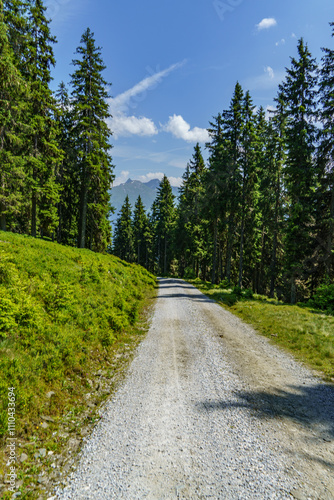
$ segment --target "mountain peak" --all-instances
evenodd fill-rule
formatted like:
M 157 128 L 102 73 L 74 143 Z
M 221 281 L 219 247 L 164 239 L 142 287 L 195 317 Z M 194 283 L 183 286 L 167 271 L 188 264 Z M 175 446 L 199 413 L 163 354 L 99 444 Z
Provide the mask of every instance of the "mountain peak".
M 125 184 L 132 183 L 133 182 L 131 178 L 129 178 L 125 183 Z

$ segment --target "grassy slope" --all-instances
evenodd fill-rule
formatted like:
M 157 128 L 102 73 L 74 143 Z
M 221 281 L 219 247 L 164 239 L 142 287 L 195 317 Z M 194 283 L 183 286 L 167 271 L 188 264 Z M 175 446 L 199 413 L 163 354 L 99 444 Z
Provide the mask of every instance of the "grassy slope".
M 208 283 L 192 280 L 191 282 L 204 293 L 253 326 L 259 333 L 268 337 L 277 344 L 284 347 L 315 370 L 322 372 L 327 380 L 334 381 L 334 317 L 326 315 L 319 311 L 288 305 L 278 301 L 255 295 L 252 299 L 243 298 L 235 302 L 235 296 L 231 290 L 221 289 Z
M 70 413 L 74 425 L 74 416 L 87 409 L 86 402 L 93 390 L 96 374 L 100 371 L 100 380 L 93 401 L 97 405 L 110 391 L 110 383 L 121 362 L 115 361 L 140 340 L 145 327 L 138 328 L 138 321 L 154 290 L 155 278 L 141 267 L 128 264 L 112 256 L 95 254 L 87 250 L 81 250 L 23 236 L 0 232 L 0 444 L 4 445 L 7 437 L 7 387 L 15 387 L 16 405 L 16 436 L 21 442 L 35 445 L 18 451 L 18 459 L 23 450 L 29 457 L 19 468 L 23 479 L 27 474 L 34 476 L 38 471 L 32 454 L 40 447 L 57 452 L 62 443 L 59 436 L 53 437 L 57 423 Z M 0 476 L 7 471 L 0 460 Z M 35 498 L 34 494 L 24 494 L 23 498 Z M 49 419 L 47 424 L 42 419 L 46 415 Z

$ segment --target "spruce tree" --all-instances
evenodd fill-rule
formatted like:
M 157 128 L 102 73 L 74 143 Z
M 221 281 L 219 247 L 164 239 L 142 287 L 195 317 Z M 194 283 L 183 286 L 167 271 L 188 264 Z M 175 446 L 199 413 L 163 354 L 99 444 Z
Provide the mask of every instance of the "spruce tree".
M 78 247 L 82 248 L 87 247 L 99 251 L 105 251 L 110 241 L 111 229 L 108 217 L 111 209 L 109 191 L 113 177 L 113 169 L 110 151 L 111 147 L 109 140 L 112 134 L 106 122 L 110 116 L 107 103 L 108 93 L 106 89 L 107 83 L 101 75 L 105 68 L 101 56 L 101 49 L 95 45 L 94 35 L 89 28 L 82 34 L 81 43 L 76 52 L 80 57 L 72 61 L 76 69 L 72 75 L 72 102 L 74 122 L 73 132 L 76 138 L 76 147 L 78 162 L 80 202 L 78 228 Z
M 259 129 L 259 123 L 257 128 L 260 142 L 262 153 L 257 158 L 259 165 L 258 171 L 259 173 L 259 213 L 261 228 L 261 260 L 256 287 L 256 291 L 262 294 L 268 292 L 270 297 L 274 297 L 275 287 L 279 284 L 278 279 L 281 271 L 283 246 L 282 243 L 282 228 L 284 217 L 284 200 L 285 196 L 282 178 L 282 171 L 285 161 L 286 156 L 285 137 L 285 124 L 284 109 L 280 98 L 278 95 L 276 109 L 273 116 L 267 121 L 262 122 L 262 133 Z
M 136 255 L 136 259 L 137 263 L 143 266 L 147 265 L 146 264 L 147 252 L 147 246 L 149 243 L 147 240 L 147 226 L 148 222 L 147 217 L 144 206 L 141 199 L 140 194 L 136 201 L 134 210 L 133 219 L 133 227 L 134 247 Z
M 57 174 L 57 181 L 60 186 L 60 199 L 58 205 L 58 214 L 57 241 L 66 245 L 77 246 L 79 197 L 78 188 L 79 182 L 77 169 L 76 144 L 73 132 L 73 120 L 68 91 L 63 81 L 61 82 L 56 93 L 56 109 L 55 116 L 57 124 L 57 142 L 63 153 Z
M 4 19 L 3 2 L 0 0 L 0 51 L 1 55 L 0 62 L 0 180 L 0 230 L 6 230 L 8 226 L 12 230 L 17 228 L 16 216 L 20 211 L 22 203 L 22 189 L 25 178 L 24 165 L 24 157 L 22 149 L 23 135 L 25 130 L 23 120 L 26 108 L 26 103 L 28 95 L 27 86 L 15 64 L 15 58 L 7 35 L 8 31 Z
M 286 229 L 285 246 L 286 272 L 290 281 L 291 303 L 296 303 L 297 279 L 307 280 L 309 273 L 306 267 L 305 263 L 314 246 L 314 241 L 312 237 L 312 227 L 314 227 L 314 195 L 316 184 L 316 172 L 314 162 L 315 140 L 316 129 L 314 123 L 316 103 L 315 87 L 317 82 L 315 73 L 317 66 L 306 45 L 301 38 L 298 43 L 298 59 L 291 58 L 291 68 L 287 70 L 287 75 L 284 82 L 280 86 L 280 93 L 284 102 L 286 117 L 287 150 L 288 154 L 285 169 L 285 182 L 289 200 L 289 214 Z
M 29 29 L 28 14 L 27 16 L 29 2 L 26 0 L 3 0 L 3 4 L 4 20 L 7 27 L 7 33 L 10 45 L 12 49 L 15 65 L 21 72 L 26 74 L 27 69 L 26 64 L 28 59 L 29 49 Z
M 169 269 L 169 265 L 171 261 L 172 244 L 173 226 L 174 228 L 175 216 L 174 197 L 170 183 L 165 174 L 159 185 L 156 198 L 153 204 L 152 211 L 156 241 L 156 257 L 158 264 L 158 271 L 162 272 L 166 275 Z
M 113 244 L 113 253 L 117 256 L 126 261 L 131 262 L 134 260 L 134 243 L 133 232 L 132 215 L 132 211 L 128 196 L 126 196 L 125 200 L 118 215 L 116 222 L 114 239 Z
M 27 53 L 21 64 L 21 72 L 30 85 L 30 96 L 29 123 L 31 131 L 27 138 L 27 149 L 29 156 L 27 163 L 27 195 L 30 199 L 30 230 L 32 236 L 36 236 L 38 228 L 42 237 L 46 234 L 51 235 L 57 226 L 57 204 L 59 200 L 59 187 L 56 181 L 56 172 L 62 155 L 57 146 L 56 137 L 56 125 L 53 118 L 54 106 L 54 100 L 49 85 L 51 81 L 51 67 L 55 65 L 54 55 L 52 46 L 56 41 L 50 32 L 49 23 L 45 16 L 46 9 L 41 0 L 32 0 L 29 4 L 28 18 Z
M 243 121 L 241 139 L 242 146 L 240 160 L 240 167 L 242 174 L 241 203 L 240 240 L 238 287 L 242 288 L 243 284 L 244 260 L 245 243 L 248 241 L 249 258 L 255 265 L 255 253 L 257 245 L 256 239 L 254 236 L 257 230 L 257 224 L 258 196 L 256 151 L 254 107 L 249 92 L 246 92 L 243 103 L 242 114 Z
M 317 191 L 317 227 L 320 258 L 323 263 L 319 262 L 321 268 L 322 274 L 326 273 L 328 277 L 334 278 L 334 256 L 333 252 L 334 246 L 334 49 L 323 48 L 324 55 L 322 59 L 322 64 L 320 72 L 319 93 L 320 97 L 319 101 L 320 105 L 319 118 L 322 125 L 319 135 L 318 163 L 319 169 L 319 187 Z M 333 30 L 332 35 L 334 38 L 334 23 L 329 23 Z
M 203 264 L 207 254 L 206 247 L 207 243 L 204 239 L 204 234 L 205 222 L 203 216 L 203 208 L 202 204 L 204 191 L 204 185 L 203 181 L 205 174 L 205 165 L 199 144 L 197 143 L 194 149 L 194 153 L 192 158 L 188 164 L 183 179 L 183 183 L 180 188 L 179 203 L 177 209 L 177 226 L 175 238 L 175 242 L 181 257 L 181 261 L 179 265 L 182 275 L 186 266 L 191 267 L 196 277 L 198 277 L 200 268 Z

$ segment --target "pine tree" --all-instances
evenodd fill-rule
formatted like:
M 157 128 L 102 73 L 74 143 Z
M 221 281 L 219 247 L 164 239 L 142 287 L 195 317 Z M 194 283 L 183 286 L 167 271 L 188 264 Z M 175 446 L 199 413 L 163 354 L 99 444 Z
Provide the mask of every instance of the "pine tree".
M 213 252 L 212 283 L 218 282 L 217 265 L 217 254 L 219 239 L 219 227 L 225 241 L 225 273 L 221 272 L 221 277 L 225 277 L 230 284 L 233 272 L 233 258 L 238 225 L 240 220 L 240 210 L 242 179 L 241 165 L 243 114 L 244 93 L 241 86 L 237 81 L 229 108 L 217 116 L 215 123 L 210 123 L 209 131 L 211 143 L 207 145 L 210 152 L 209 167 L 206 177 L 206 189 L 208 201 L 207 208 L 213 222 Z
M 205 165 L 199 144 L 197 143 L 194 149 L 194 153 L 192 158 L 188 164 L 183 179 L 183 183 L 180 189 L 179 204 L 177 208 L 177 219 L 175 241 L 176 246 L 181 257 L 180 270 L 183 275 L 185 267 L 191 267 L 196 277 L 198 277 L 200 267 L 206 264 L 205 260 L 207 255 L 206 246 L 204 239 L 204 231 L 205 223 L 203 219 L 202 200 L 203 202 L 204 187 Z
M 77 140 L 76 148 L 79 161 L 78 167 L 80 182 L 79 188 L 80 192 L 80 200 L 78 234 L 78 247 L 83 248 L 87 246 L 93 250 L 104 251 L 110 242 L 111 229 L 108 217 L 111 209 L 109 191 L 113 178 L 110 151 L 111 147 L 109 141 L 111 134 L 106 121 L 110 116 L 107 102 L 108 94 L 106 88 L 107 84 L 101 74 L 105 68 L 101 56 L 101 49 L 95 45 L 94 35 L 88 27 L 81 39 L 81 45 L 76 49 L 80 57 L 72 62 L 76 69 L 72 76 L 71 84 L 73 88 L 72 97 L 73 114 L 75 122 L 73 132 Z
M 258 275 L 258 282 L 256 288 L 257 292 L 262 294 L 268 291 L 270 297 L 274 297 L 275 288 L 278 284 L 278 278 L 281 268 L 282 246 L 282 227 L 284 216 L 284 192 L 282 178 L 282 171 L 285 161 L 285 118 L 282 100 L 278 95 L 276 109 L 273 116 L 268 121 L 264 120 L 260 137 L 263 150 L 261 155 L 257 159 L 259 166 L 259 215 L 261 218 L 261 263 Z
M 156 240 L 156 256 L 158 264 L 158 271 L 163 272 L 165 276 L 168 271 L 171 260 L 172 240 L 173 229 L 175 218 L 174 196 L 168 179 L 165 174 L 159 185 L 157 195 L 153 205 L 152 214 Z
M 131 207 L 128 196 L 126 196 L 124 203 L 121 208 L 120 212 L 116 221 L 115 232 L 113 246 L 113 253 L 117 256 L 126 261 L 131 262 L 134 260 L 134 240 L 133 235 L 132 212 Z
M 26 75 L 27 69 L 26 64 L 29 52 L 28 48 L 29 46 L 29 29 L 28 14 L 27 16 L 29 2 L 26 0 L 4 0 L 3 4 L 4 20 L 7 27 L 7 34 L 11 48 L 12 47 L 15 66 L 23 73 Z
M 7 34 L 7 28 L 4 22 L 4 17 L 3 2 L 0 0 L 0 51 L 1 55 L 0 62 L 0 230 L 6 230 L 8 226 L 14 230 L 16 226 L 16 216 L 20 211 L 22 200 L 22 188 L 24 181 L 24 157 L 22 153 L 22 136 L 24 129 L 23 119 L 28 94 L 27 87 L 19 71 L 15 65 L 15 59 L 14 54 L 10 46 Z
M 136 259 L 137 263 L 143 266 L 146 266 L 147 256 L 147 247 L 149 243 L 147 240 L 147 230 L 148 222 L 147 217 L 144 206 L 141 199 L 140 194 L 136 201 L 134 210 L 133 219 L 133 225 L 134 247 L 136 255 Z
M 320 80 L 319 84 L 320 92 L 320 97 L 319 101 L 321 106 L 319 113 L 319 118 L 322 124 L 320 132 L 320 143 L 318 153 L 319 177 L 319 188 L 317 192 L 317 198 L 318 240 L 320 249 L 321 259 L 324 264 L 323 274 L 325 273 L 332 278 L 334 277 L 334 256 L 333 252 L 334 244 L 334 49 L 323 48 L 324 55 L 322 59 L 322 66 L 320 72 Z M 332 35 L 334 38 L 334 23 L 329 23 L 333 30 Z
M 56 126 L 53 118 L 54 100 L 49 85 L 51 81 L 50 69 L 55 63 L 52 45 L 57 41 L 51 34 L 45 14 L 46 9 L 41 0 L 33 0 L 29 2 L 28 25 L 26 55 L 20 65 L 23 76 L 30 83 L 30 97 L 29 122 L 32 131 L 27 138 L 27 149 L 29 156 L 27 164 L 27 194 L 31 201 L 30 213 L 31 225 L 31 235 L 36 237 L 38 228 L 42 236 L 46 234 L 51 235 L 56 228 L 58 220 L 57 213 L 57 204 L 59 200 L 59 187 L 56 181 L 56 171 L 62 155 L 56 144 Z
M 257 169 L 255 145 L 255 126 L 254 107 L 249 92 L 246 92 L 243 103 L 242 114 L 243 121 L 241 139 L 242 146 L 241 150 L 240 165 L 242 176 L 241 203 L 240 240 L 239 267 L 238 287 L 242 288 L 243 284 L 244 259 L 245 243 L 247 240 L 250 245 L 249 252 L 249 257 L 253 264 L 255 264 L 256 239 L 254 235 L 257 229 L 258 190 L 257 181 Z
M 288 153 L 285 170 L 285 181 L 290 203 L 285 242 L 286 270 L 291 286 L 291 303 L 296 303 L 296 296 L 297 278 L 306 280 L 310 274 L 305 264 L 306 260 L 311 253 L 314 245 L 311 234 L 314 223 L 314 194 L 316 183 L 316 172 L 314 164 L 315 138 L 316 131 L 314 121 L 316 103 L 315 90 L 317 79 L 315 75 L 316 63 L 303 40 L 301 38 L 298 43 L 298 59 L 291 58 L 291 68 L 287 70 L 286 80 L 280 86 L 280 93 L 284 102 L 287 121 L 287 147 Z
M 58 217 L 59 221 L 57 231 L 57 241 L 67 245 L 76 246 L 77 242 L 78 222 L 78 211 L 79 205 L 78 186 L 79 184 L 76 158 L 75 139 L 72 132 L 73 126 L 73 120 L 68 91 L 64 83 L 65 82 L 61 82 L 56 93 L 56 99 L 57 105 L 55 114 L 57 125 L 57 142 L 63 153 L 62 161 L 59 166 L 58 172 L 57 181 L 60 186 L 60 199 L 58 205 Z

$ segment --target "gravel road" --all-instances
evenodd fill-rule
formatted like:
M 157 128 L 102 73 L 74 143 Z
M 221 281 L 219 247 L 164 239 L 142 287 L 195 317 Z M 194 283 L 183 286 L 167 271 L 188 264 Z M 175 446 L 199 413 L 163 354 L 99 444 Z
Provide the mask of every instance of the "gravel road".
M 137 351 L 126 379 L 113 398 L 104 406 L 101 420 L 83 447 L 77 469 L 70 475 L 66 488 L 57 491 L 57 497 L 64 499 L 124 499 L 128 500 L 197 499 L 334 499 L 334 385 L 326 384 L 235 317 L 182 280 L 160 279 L 159 292 L 149 332 Z

